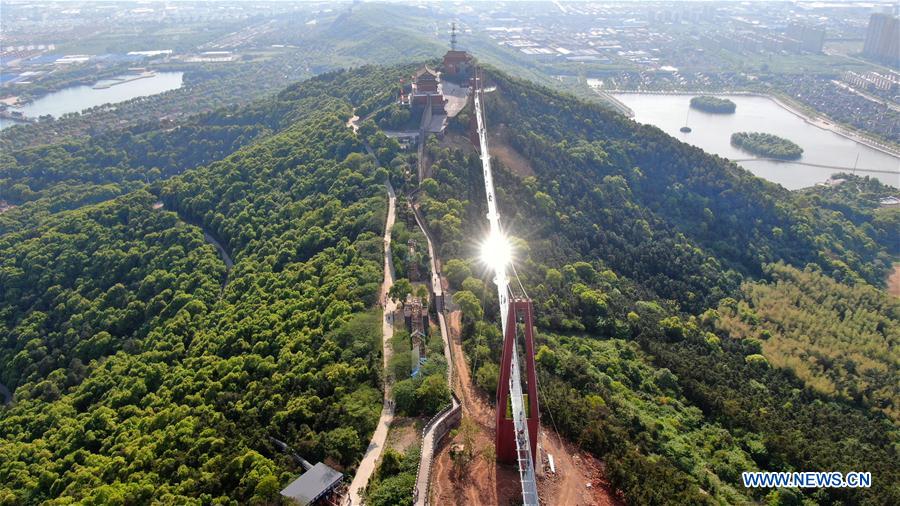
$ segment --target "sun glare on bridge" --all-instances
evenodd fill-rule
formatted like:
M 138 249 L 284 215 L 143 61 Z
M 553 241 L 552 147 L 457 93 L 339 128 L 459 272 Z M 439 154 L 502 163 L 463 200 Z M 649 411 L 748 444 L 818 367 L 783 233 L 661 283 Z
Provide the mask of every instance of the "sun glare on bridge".
M 481 253 L 480 257 L 483 262 L 496 272 L 504 271 L 508 265 L 512 262 L 513 256 L 512 244 L 508 237 L 500 233 L 491 233 L 481 246 Z

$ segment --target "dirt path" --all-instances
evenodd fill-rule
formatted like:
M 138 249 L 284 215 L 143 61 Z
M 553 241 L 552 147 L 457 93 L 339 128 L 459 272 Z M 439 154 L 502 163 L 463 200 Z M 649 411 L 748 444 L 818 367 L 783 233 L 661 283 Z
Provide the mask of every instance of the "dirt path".
M 457 310 L 450 314 L 451 351 L 454 363 L 461 364 L 456 369 L 456 375 L 459 395 L 463 404 L 464 415 L 472 417 L 478 424 L 483 426 L 486 430 L 493 431 L 494 427 L 494 409 L 486 396 L 476 389 L 465 357 L 460 338 L 461 332 L 461 311 Z
M 452 441 L 448 441 L 441 449 L 435 460 L 432 484 L 433 497 L 436 504 L 479 505 L 507 504 L 521 498 L 517 470 L 511 466 L 504 466 L 480 456 L 464 470 L 463 476 L 457 476 L 449 452 Z M 460 311 L 453 311 L 449 317 L 450 349 L 455 370 L 454 378 L 463 408 L 463 416 L 472 419 L 478 429 L 476 436 L 476 446 L 481 449 L 494 447 L 494 411 L 486 396 L 476 390 L 468 367 L 466 363 L 460 339 Z

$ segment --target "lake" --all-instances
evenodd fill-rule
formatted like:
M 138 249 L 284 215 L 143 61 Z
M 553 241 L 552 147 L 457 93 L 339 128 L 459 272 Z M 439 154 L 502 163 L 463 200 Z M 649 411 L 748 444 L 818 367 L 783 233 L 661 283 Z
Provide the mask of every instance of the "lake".
M 151 77 L 143 78 L 114 85 L 108 88 L 96 89 L 92 86 L 112 84 L 113 80 L 104 80 L 90 86 L 86 85 L 74 86 L 46 95 L 23 106 L 13 109 L 21 111 L 28 117 L 37 117 L 49 114 L 57 118 L 63 114 L 71 112 L 79 112 L 85 109 L 105 104 L 123 102 L 137 97 L 153 95 L 167 91 L 180 88 L 183 81 L 183 72 L 160 72 Z M 4 126 L 9 126 L 4 121 Z
M 789 139 L 802 147 L 804 152 L 800 162 L 842 167 L 890 171 L 896 174 L 858 172 L 860 176 L 868 175 L 894 187 L 900 187 L 900 158 L 891 155 L 811 124 L 766 97 L 722 94 L 714 96 L 730 99 L 738 105 L 735 114 L 712 114 L 689 108 L 690 95 L 613 93 L 616 98 L 633 110 L 636 121 L 657 126 L 673 137 L 720 156 L 735 160 L 758 158 L 731 145 L 730 134 L 741 131 L 756 131 L 774 134 Z M 762 160 L 740 161 L 742 166 L 756 175 L 790 189 L 807 187 L 823 181 L 840 170 L 802 165 L 797 163 Z M 683 133 L 678 130 L 685 125 L 685 120 L 693 132 Z

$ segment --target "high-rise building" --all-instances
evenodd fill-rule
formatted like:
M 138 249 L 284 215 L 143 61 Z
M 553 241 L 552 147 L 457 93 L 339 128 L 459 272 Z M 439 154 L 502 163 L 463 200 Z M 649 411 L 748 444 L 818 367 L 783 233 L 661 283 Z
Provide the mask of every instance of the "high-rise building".
M 870 18 L 863 51 L 863 55 L 871 59 L 900 69 L 900 18 L 884 13 L 874 13 Z
M 787 34 L 787 49 L 791 49 L 798 52 L 821 53 L 823 48 L 825 36 L 825 31 L 820 28 L 799 24 L 793 24 L 788 27 Z

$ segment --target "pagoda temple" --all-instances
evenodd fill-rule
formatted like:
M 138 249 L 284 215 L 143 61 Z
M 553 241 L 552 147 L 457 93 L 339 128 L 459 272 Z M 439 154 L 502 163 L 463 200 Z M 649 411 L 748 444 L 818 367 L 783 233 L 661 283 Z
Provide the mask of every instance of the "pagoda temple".
M 412 89 L 409 98 L 410 105 L 414 107 L 426 107 L 430 102 L 433 113 L 443 113 L 445 101 L 440 88 L 440 72 L 437 71 L 426 65 L 415 73 L 413 77 Z
M 443 72 L 449 77 L 466 79 L 469 75 L 472 68 L 472 58 L 466 51 L 457 49 L 456 25 L 454 21 L 451 30 L 451 49 L 444 55 L 442 66 Z

